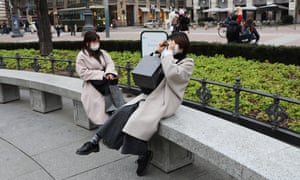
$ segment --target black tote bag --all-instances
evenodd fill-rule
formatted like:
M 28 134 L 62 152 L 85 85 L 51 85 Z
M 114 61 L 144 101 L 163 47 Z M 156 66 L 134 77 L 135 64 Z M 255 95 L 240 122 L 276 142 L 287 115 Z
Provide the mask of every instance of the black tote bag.
M 159 83 L 160 83 L 164 76 L 161 64 L 161 60 L 160 57 L 156 56 L 144 56 L 134 69 L 132 72 L 133 78 L 134 81 L 136 85 L 142 89 L 155 89 Z

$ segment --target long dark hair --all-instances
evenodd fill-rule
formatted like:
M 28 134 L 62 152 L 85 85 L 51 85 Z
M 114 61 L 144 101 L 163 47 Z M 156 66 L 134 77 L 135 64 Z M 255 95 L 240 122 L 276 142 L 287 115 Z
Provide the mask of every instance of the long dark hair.
M 100 40 L 100 36 L 95 32 L 89 31 L 85 33 L 83 43 L 83 47 L 82 49 L 85 54 L 85 49 L 88 53 L 88 54 L 96 59 L 101 63 L 100 58 L 100 56 L 103 56 L 103 54 L 99 46 L 99 49 L 95 51 L 91 50 L 88 45 L 90 42 L 98 40 L 99 42 Z
M 247 19 L 245 23 L 245 27 L 250 29 L 251 32 L 253 32 L 255 28 L 255 23 L 254 25 L 253 19 Z

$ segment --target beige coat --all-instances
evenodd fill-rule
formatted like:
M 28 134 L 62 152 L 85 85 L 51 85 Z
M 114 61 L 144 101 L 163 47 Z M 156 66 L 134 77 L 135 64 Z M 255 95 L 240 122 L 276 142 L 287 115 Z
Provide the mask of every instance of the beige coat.
M 115 67 L 114 63 L 109 54 L 105 50 L 101 50 L 103 54 L 100 58 L 101 64 L 93 57 L 89 56 L 87 50 L 86 52 L 80 51 L 77 56 L 76 63 L 76 71 L 80 77 L 83 81 L 81 99 L 84 108 L 90 120 L 95 124 L 99 125 L 103 124 L 108 117 L 108 114 L 105 113 L 105 105 L 104 96 L 96 90 L 88 80 L 102 80 L 105 74 L 110 73 L 117 75 L 117 72 L 115 71 Z
M 122 131 L 132 136 L 145 141 L 148 141 L 158 129 L 159 123 L 161 119 L 173 115 L 181 103 L 182 102 L 185 89 L 191 77 L 193 71 L 194 65 L 193 59 L 187 58 L 184 59 L 177 64 L 175 63 L 176 61 L 170 53 L 167 53 L 162 59 L 162 66 L 165 76 L 165 77 L 156 89 L 152 93 L 147 96 L 142 94 L 137 98 L 127 104 L 135 103 L 133 102 L 145 98 L 145 101 L 141 101 L 138 108 L 131 116 Z

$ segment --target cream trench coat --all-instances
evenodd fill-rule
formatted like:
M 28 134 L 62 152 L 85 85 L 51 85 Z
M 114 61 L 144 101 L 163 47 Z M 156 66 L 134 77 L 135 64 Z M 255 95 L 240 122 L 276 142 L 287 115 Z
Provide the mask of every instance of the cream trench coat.
M 99 125 L 103 124 L 108 117 L 108 115 L 105 111 L 105 105 L 104 96 L 94 88 L 92 84 L 87 80 L 102 80 L 105 74 L 111 73 L 117 76 L 117 72 L 115 70 L 115 65 L 109 54 L 106 51 L 102 50 L 103 56 L 100 56 L 101 64 L 93 57 L 89 56 L 88 52 L 85 49 L 85 54 L 82 49 L 77 55 L 76 64 L 76 71 L 81 79 L 83 80 L 81 99 L 84 109 L 87 114 L 89 118 L 94 124 Z
M 187 58 L 183 59 L 176 65 L 176 59 L 173 58 L 172 52 L 168 51 L 161 57 L 162 61 L 162 66 L 165 76 L 165 77 L 155 90 L 147 96 L 147 95 L 142 94 L 133 100 L 126 104 L 131 104 L 142 99 L 146 99 L 143 101 L 141 101 L 139 106 L 135 112 L 131 115 L 128 121 L 122 131 L 132 136 L 141 140 L 148 141 L 158 129 L 159 123 L 161 119 L 168 117 L 174 114 L 177 109 L 182 102 L 185 89 L 192 75 L 194 67 L 194 63 L 193 59 Z

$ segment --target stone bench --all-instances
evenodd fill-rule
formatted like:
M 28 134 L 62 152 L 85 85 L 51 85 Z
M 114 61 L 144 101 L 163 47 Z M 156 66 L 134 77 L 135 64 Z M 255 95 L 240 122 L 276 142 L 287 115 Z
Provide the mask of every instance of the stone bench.
M 82 86 L 82 79 L 49 74 L 33 72 L 12 70 L 0 69 L 0 103 L 7 103 L 11 101 L 19 100 L 20 98 L 19 87 L 28 88 L 30 93 L 30 102 L 32 110 L 43 113 L 46 113 L 57 110 L 62 108 L 62 97 L 64 97 L 72 99 L 74 108 L 74 120 L 76 124 L 87 129 L 91 129 L 96 128 L 94 124 L 90 122 L 84 110 L 80 99 Z
M 213 164 L 223 170 L 234 178 L 239 179 L 269 179 L 288 180 L 299 179 L 300 175 L 300 150 L 296 147 L 287 144 L 265 135 L 230 122 L 218 117 L 181 105 L 174 116 L 168 118 L 161 121 L 159 129 L 157 133 L 152 139 L 149 144 L 154 153 L 153 164 L 166 172 L 170 172 L 187 165 L 191 164 L 195 155 Z M 74 108 L 74 119 L 76 124 L 87 129 L 92 129 L 93 125 L 88 119 L 83 109 L 80 99 L 82 80 L 75 78 L 32 72 L 0 69 L 0 103 L 7 103 L 7 102 L 20 99 L 19 91 L 19 87 L 28 88 L 30 92 L 31 106 L 33 110 L 44 113 L 56 110 L 62 108 L 61 96 L 69 98 L 73 100 Z
M 154 156 L 152 163 L 164 171 L 169 172 L 193 162 L 193 154 L 215 165 L 234 178 L 239 179 L 265 179 L 292 180 L 300 179 L 300 149 L 294 146 L 285 143 L 265 135 L 230 122 L 218 117 L 181 105 L 174 116 L 161 121 L 159 130 L 156 136 L 151 140 L 150 145 L 154 152 Z

